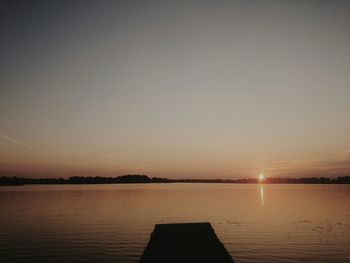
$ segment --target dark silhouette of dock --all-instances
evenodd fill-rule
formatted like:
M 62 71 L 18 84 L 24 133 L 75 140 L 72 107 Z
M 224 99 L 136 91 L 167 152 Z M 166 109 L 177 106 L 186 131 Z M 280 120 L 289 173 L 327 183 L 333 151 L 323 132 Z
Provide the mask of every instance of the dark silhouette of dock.
M 216 235 L 210 223 L 183 223 L 181 224 L 157 224 L 155 227 L 148 244 L 145 249 L 143 255 L 141 256 L 140 263 L 154 263 L 163 262 L 178 263 L 190 262 L 211 263 L 233 263 L 234 261 Z

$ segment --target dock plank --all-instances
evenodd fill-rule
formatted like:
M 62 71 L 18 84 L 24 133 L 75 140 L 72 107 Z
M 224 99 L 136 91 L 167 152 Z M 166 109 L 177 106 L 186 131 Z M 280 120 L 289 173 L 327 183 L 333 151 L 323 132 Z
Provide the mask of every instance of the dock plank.
M 157 224 L 152 233 L 149 242 L 144 251 L 143 255 L 141 256 L 140 263 L 177 262 L 182 262 L 225 263 L 233 263 L 234 261 L 216 235 L 215 232 L 210 223 L 205 222 L 203 223 L 191 223 L 169 224 Z

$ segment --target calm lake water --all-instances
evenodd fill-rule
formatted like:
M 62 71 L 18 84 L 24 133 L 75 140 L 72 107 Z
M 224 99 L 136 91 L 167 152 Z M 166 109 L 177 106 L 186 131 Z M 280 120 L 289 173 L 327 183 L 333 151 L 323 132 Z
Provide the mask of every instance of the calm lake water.
M 254 262 L 350 262 L 350 185 L 261 185 L 233 184 L 140 184 L 136 185 L 32 185 L 9 187 L 0 187 L 0 262 L 137 262 L 156 223 L 200 222 L 207 221 L 211 223 L 220 239 L 237 263 Z

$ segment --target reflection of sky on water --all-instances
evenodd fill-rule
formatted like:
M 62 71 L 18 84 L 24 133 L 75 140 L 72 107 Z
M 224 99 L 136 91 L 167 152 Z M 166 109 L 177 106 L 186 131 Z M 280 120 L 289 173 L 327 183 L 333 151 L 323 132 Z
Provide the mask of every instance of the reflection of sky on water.
M 136 263 L 145 248 L 155 224 L 162 223 L 195 222 L 210 222 L 219 238 L 236 262 L 244 263 L 263 262 L 277 263 L 284 262 L 350 262 L 349 246 L 350 234 L 350 185 L 333 185 L 265 184 L 175 184 L 95 185 L 30 185 L 11 187 L 0 187 L 0 262 L 31 262 L 38 257 L 44 262 L 115 262 Z

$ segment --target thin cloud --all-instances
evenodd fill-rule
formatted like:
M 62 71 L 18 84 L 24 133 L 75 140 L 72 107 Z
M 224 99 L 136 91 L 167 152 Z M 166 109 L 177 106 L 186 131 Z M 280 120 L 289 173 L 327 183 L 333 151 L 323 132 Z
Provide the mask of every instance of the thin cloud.
M 267 170 L 272 172 L 277 175 L 286 176 L 342 176 L 350 174 L 350 156 L 347 152 L 343 152 L 338 156 L 333 158 L 329 157 L 327 158 L 322 158 L 311 160 L 290 160 L 292 161 L 282 160 L 274 161 L 270 163 L 270 167 L 267 168 Z
M 17 145 L 23 146 L 27 148 L 34 149 L 34 147 L 30 145 L 17 140 L 8 136 L 6 136 L 2 134 L 0 134 L 0 138 L 2 138 L 2 139 L 10 142 Z
M 91 150 L 81 151 L 71 152 L 73 151 L 64 150 L 60 149 L 62 150 L 58 150 L 57 153 L 65 155 L 89 155 L 95 153 Z

